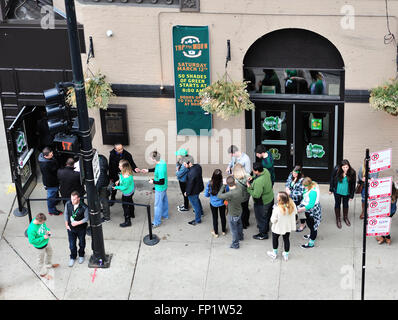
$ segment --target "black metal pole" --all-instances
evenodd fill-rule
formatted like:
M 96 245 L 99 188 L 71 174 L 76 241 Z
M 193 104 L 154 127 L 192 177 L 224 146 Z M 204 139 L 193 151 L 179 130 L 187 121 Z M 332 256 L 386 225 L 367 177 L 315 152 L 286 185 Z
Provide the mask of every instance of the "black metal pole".
M 105 254 L 103 234 L 99 206 L 98 195 L 95 188 L 92 161 L 94 155 L 91 140 L 90 129 L 83 74 L 79 41 L 78 37 L 76 16 L 74 0 L 65 0 L 65 6 L 67 19 L 68 33 L 73 74 L 73 79 L 76 98 L 76 102 L 78 114 L 79 132 L 80 137 L 81 151 L 83 158 L 83 167 L 85 175 L 85 183 L 86 187 L 88 204 L 90 215 L 90 220 L 93 254 L 90 259 L 89 263 L 89 267 L 98 268 L 107 268 L 110 264 L 110 256 Z
M 148 204 L 147 209 L 147 216 L 148 222 L 149 234 L 144 237 L 143 242 L 147 245 L 148 245 L 152 246 L 157 244 L 160 240 L 158 236 L 152 233 L 152 229 L 151 214 L 151 208 Z
M 364 184 L 365 190 L 365 202 L 364 213 L 363 234 L 363 243 L 362 264 L 362 277 L 361 296 L 361 300 L 364 300 L 365 286 L 365 282 L 366 260 L 366 235 L 367 231 L 368 215 L 368 200 L 369 188 L 368 190 L 369 182 L 369 159 L 370 161 L 369 149 L 366 149 L 365 166 L 365 180 Z

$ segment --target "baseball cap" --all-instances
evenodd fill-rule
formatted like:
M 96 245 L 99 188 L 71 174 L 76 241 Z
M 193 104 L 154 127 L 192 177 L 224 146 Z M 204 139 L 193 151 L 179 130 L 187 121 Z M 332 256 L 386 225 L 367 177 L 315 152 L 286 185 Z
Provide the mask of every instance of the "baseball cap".
M 187 156 L 188 153 L 186 149 L 182 148 L 178 150 L 177 150 L 175 154 L 175 155 L 180 156 Z

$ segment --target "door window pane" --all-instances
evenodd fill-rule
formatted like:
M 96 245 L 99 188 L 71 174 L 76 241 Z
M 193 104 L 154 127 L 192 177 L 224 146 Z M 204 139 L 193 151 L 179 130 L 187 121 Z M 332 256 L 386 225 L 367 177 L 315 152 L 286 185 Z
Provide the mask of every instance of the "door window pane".
M 330 155 L 329 137 L 330 119 L 330 114 L 326 112 L 321 112 L 317 113 L 313 112 L 302 112 L 301 114 L 303 126 L 302 138 L 304 143 L 303 158 L 303 166 L 309 168 L 323 168 L 327 169 Z
M 290 146 L 288 142 L 288 125 L 287 112 L 281 111 L 261 111 L 260 123 L 259 126 L 261 126 L 261 143 L 265 145 L 268 151 L 272 153 L 274 160 L 274 166 L 286 168 L 288 163 L 288 158 L 290 155 Z
M 273 69 L 259 68 L 245 68 L 244 73 L 245 80 L 250 82 L 248 85 L 248 90 L 252 96 L 261 95 L 275 95 L 281 98 L 286 98 L 290 95 L 300 96 L 313 99 L 339 98 L 340 94 L 340 86 L 341 70 L 323 70 L 301 69 L 289 69 L 277 68 Z

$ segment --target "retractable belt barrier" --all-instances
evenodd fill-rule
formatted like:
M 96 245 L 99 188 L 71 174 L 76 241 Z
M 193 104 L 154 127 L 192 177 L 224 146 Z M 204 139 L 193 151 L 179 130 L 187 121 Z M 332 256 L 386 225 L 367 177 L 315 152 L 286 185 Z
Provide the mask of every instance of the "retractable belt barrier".
M 136 203 L 134 202 L 126 202 L 119 200 L 111 200 L 102 198 L 98 200 L 100 201 L 107 200 L 108 203 L 119 203 L 129 205 L 144 207 L 146 207 L 147 211 L 147 215 L 148 225 L 149 234 L 144 237 L 143 240 L 144 243 L 151 246 L 156 244 L 160 241 L 159 237 L 152 232 L 151 211 L 151 206 L 149 205 Z M 27 198 L 26 200 L 29 220 L 29 224 L 32 220 L 32 215 L 30 202 L 32 201 L 35 202 L 51 200 L 55 201 L 59 201 L 63 200 L 67 201 L 71 199 L 69 198 L 39 198 L 35 199 Z M 87 197 L 82 197 L 79 199 L 87 199 Z M 25 236 L 27 236 L 27 231 L 25 231 Z

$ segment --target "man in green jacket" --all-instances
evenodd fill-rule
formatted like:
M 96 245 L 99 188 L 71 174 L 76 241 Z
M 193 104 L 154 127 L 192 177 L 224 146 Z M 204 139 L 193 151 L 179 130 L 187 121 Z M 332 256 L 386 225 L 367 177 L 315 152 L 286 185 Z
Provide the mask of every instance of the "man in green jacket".
M 37 250 L 37 260 L 39 265 L 40 275 L 48 280 L 52 278 L 48 273 L 48 268 L 55 268 L 59 267 L 59 264 L 51 264 L 52 252 L 53 252 L 49 242 L 49 238 L 52 234 L 50 230 L 46 225 L 46 217 L 43 213 L 39 213 L 32 221 L 28 227 L 27 232 L 29 243 L 33 245 Z
M 223 185 L 220 189 L 219 193 L 217 194 L 217 198 L 228 201 L 228 219 L 231 232 L 232 236 L 232 243 L 230 248 L 239 249 L 239 241 L 243 239 L 243 227 L 242 223 L 241 218 L 242 209 L 241 204 L 244 200 L 244 195 L 242 191 L 241 187 L 235 184 L 235 180 L 233 176 L 228 176 L 226 180 L 229 190 L 228 192 L 224 193 L 225 191 L 226 185 Z
M 249 194 L 253 197 L 254 202 L 254 206 L 255 216 L 257 221 L 257 225 L 259 229 L 259 234 L 253 236 L 254 239 L 261 240 L 268 239 L 269 223 L 272 212 L 274 201 L 274 196 L 271 179 L 270 173 L 267 169 L 263 168 L 262 164 L 257 162 L 253 164 L 253 170 L 254 176 L 251 177 L 247 183 L 247 190 Z

